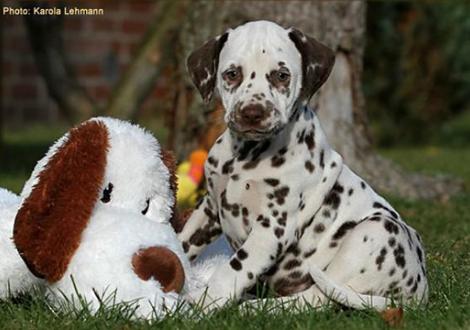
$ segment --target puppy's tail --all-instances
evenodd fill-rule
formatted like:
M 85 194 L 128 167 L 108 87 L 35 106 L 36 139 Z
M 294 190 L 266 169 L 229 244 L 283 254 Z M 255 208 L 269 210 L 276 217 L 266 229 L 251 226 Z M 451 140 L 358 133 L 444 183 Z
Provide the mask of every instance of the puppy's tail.
M 360 294 L 349 288 L 336 283 L 327 276 L 324 272 L 314 265 L 310 265 L 310 273 L 317 286 L 324 295 L 334 301 L 343 305 L 356 309 L 366 309 L 371 308 L 380 311 L 385 310 L 391 301 L 385 297 Z

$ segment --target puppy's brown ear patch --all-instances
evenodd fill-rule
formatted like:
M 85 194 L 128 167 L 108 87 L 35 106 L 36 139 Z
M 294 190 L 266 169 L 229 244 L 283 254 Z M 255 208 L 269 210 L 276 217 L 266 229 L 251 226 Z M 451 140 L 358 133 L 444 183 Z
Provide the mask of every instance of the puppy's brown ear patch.
M 301 55 L 302 61 L 302 87 L 300 92 L 299 99 L 303 104 L 306 104 L 317 90 L 321 87 L 328 77 L 333 67 L 335 59 L 335 55 L 333 51 L 313 38 L 305 35 L 299 30 L 292 28 L 288 35 L 295 45 Z
M 184 268 L 183 267 L 180 260 L 176 254 L 166 247 L 151 247 L 139 250 L 139 251 L 133 255 L 132 261 L 132 265 L 137 276 L 143 280 L 146 281 L 153 278 L 159 282 L 162 287 L 162 291 L 167 292 L 173 291 L 180 293 L 183 288 L 185 280 Z
M 30 195 L 26 198 L 16 216 L 13 235 L 14 242 L 21 256 L 33 274 L 52 283 L 60 280 L 67 269 L 70 260 L 80 244 L 81 235 L 86 226 L 99 197 L 104 177 L 108 144 L 108 133 L 104 124 L 97 121 L 89 121 L 71 130 L 67 140 L 50 159 L 44 169 L 39 173 L 37 183 L 33 188 Z
M 196 87 L 199 91 L 205 103 L 208 103 L 211 99 L 213 95 L 216 83 L 216 78 L 220 53 L 224 45 L 228 38 L 228 31 L 222 35 L 208 41 L 202 46 L 191 53 L 187 61 L 187 67 L 191 78 Z

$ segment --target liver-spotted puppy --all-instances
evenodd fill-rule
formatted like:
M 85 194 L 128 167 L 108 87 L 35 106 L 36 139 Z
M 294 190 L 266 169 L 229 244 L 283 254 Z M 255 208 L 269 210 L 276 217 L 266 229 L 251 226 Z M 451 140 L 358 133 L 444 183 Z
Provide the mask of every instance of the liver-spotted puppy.
M 214 301 L 219 307 L 231 297 L 237 299 L 259 280 L 267 283 L 284 300 L 300 299 L 314 305 L 323 304 L 330 298 L 346 305 L 357 308 L 370 304 L 377 309 L 384 309 L 392 297 L 406 302 L 427 300 L 427 284 L 424 253 L 419 234 L 403 221 L 390 204 L 344 164 L 341 156 L 328 144 L 317 117 L 307 104 L 312 95 L 326 81 L 334 62 L 334 54 L 330 49 L 296 29 L 285 29 L 271 22 L 259 21 L 245 24 L 209 41 L 190 55 L 188 65 L 190 76 L 206 102 L 217 91 L 226 110 L 224 118 L 229 127 L 212 147 L 205 168 L 208 192 L 194 211 L 179 236 L 189 257 L 193 259 L 213 240 L 223 232 L 236 253 L 214 273 L 207 290 L 206 304 Z

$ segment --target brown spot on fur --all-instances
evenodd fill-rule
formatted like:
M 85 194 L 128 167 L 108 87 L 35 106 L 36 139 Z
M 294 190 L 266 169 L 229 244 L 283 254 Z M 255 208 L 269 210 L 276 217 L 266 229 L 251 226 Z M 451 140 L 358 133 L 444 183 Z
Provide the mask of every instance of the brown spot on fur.
M 319 223 L 315 225 L 314 228 L 314 232 L 317 233 L 322 233 L 325 229 L 325 225 L 323 223 Z
M 302 264 L 300 260 L 296 259 L 292 259 L 287 262 L 286 263 L 283 268 L 286 270 L 290 270 L 301 265 Z
M 226 161 L 222 167 L 222 173 L 225 174 L 231 174 L 233 172 L 234 168 L 233 166 L 235 159 L 231 159 L 227 161 Z
M 311 249 L 312 250 L 306 252 L 305 254 L 304 252 L 304 258 L 307 258 L 314 254 L 316 252 L 316 248 L 315 248 Z
M 312 173 L 314 171 L 315 167 L 313 163 L 309 160 L 308 159 L 305 163 L 305 167 L 308 171 L 308 172 Z
M 209 156 L 207 160 L 208 163 L 215 167 L 219 166 L 218 165 L 218 160 L 212 156 Z
M 277 179 L 273 178 L 267 178 L 263 180 L 269 185 L 274 187 L 278 185 L 281 182 Z
M 184 285 L 185 279 L 184 269 L 178 256 L 168 248 L 164 247 L 150 247 L 148 248 L 139 250 L 139 252 L 135 253 L 132 258 L 132 264 L 134 271 L 138 277 L 145 281 L 153 278 L 161 284 L 163 293 L 172 291 L 180 293 Z
M 314 284 L 314 282 L 312 278 L 309 274 L 305 274 L 305 275 L 298 279 L 294 279 L 282 278 L 278 280 L 274 283 L 273 288 L 276 293 L 281 296 L 287 296 L 299 292 L 306 290 Z
M 247 258 L 248 257 L 248 253 L 242 248 L 241 249 L 237 251 L 237 257 L 241 260 L 243 260 Z
M 277 204 L 281 205 L 284 204 L 285 200 L 286 197 L 288 196 L 290 188 L 288 186 L 284 186 L 274 191 L 274 196 L 276 199 Z
M 105 125 L 98 121 L 89 121 L 71 130 L 67 139 L 64 143 L 50 159 L 48 163 L 38 176 L 38 181 L 33 188 L 31 193 L 25 200 L 16 217 L 13 236 L 15 244 L 21 256 L 32 273 L 52 283 L 60 280 L 65 272 L 72 257 L 80 244 L 81 235 L 86 226 L 101 192 L 106 164 L 106 155 L 108 147 L 108 132 Z
M 311 131 L 306 135 L 305 136 L 305 142 L 309 150 L 310 150 L 314 149 L 315 145 L 314 137 L 314 133 L 315 132 Z
M 271 159 L 271 163 L 272 167 L 280 167 L 285 162 L 285 158 L 277 155 L 274 155 Z
M 322 149 L 320 153 L 320 167 L 323 169 L 325 167 L 324 160 L 324 150 Z
M 242 269 L 242 265 L 240 261 L 236 258 L 235 258 L 230 261 L 230 265 L 234 270 L 238 271 Z
M 276 227 L 274 231 L 276 237 L 279 238 L 283 236 L 284 234 L 284 229 L 279 227 Z
M 356 226 L 356 222 L 352 221 L 346 221 L 348 222 L 344 222 L 338 229 L 333 236 L 332 239 L 337 240 L 342 238 L 347 232 L 348 231 L 352 229 Z

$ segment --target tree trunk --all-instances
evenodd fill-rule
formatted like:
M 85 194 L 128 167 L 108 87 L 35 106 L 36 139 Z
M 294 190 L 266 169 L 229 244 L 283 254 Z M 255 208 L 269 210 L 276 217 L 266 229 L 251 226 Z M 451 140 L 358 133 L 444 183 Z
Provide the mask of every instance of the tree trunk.
M 72 67 L 68 62 L 65 54 L 62 35 L 63 25 L 63 15 L 58 15 L 54 16 L 26 15 L 24 18 L 33 52 L 38 70 L 44 78 L 49 94 L 57 103 L 60 109 L 67 120 L 72 123 L 88 118 L 95 113 L 95 105 L 84 89 L 79 84 Z M 39 4 L 36 2 L 31 2 L 26 5 L 30 9 Z M 43 4 L 43 7 L 51 7 L 47 4 Z
M 155 82 L 159 75 L 163 65 L 169 63 L 168 58 L 174 55 L 169 52 L 174 48 L 165 46 L 170 43 L 172 35 L 169 31 L 176 25 L 175 21 L 175 17 L 178 11 L 184 11 L 188 2 L 166 0 L 158 3 L 157 13 L 141 42 L 138 52 L 133 58 L 128 68 L 113 91 L 112 96 L 104 112 L 107 115 L 125 119 L 134 119 L 140 106 L 150 93 L 154 86 Z
M 228 27 L 234 27 L 247 21 L 263 19 L 274 21 L 285 27 L 293 26 L 314 37 L 331 48 L 336 52 L 336 62 L 330 77 L 327 82 L 312 99 L 311 104 L 316 110 L 331 144 L 344 158 L 346 163 L 380 192 L 398 195 L 409 198 L 445 198 L 460 189 L 460 184 L 445 178 L 435 178 L 405 172 L 392 162 L 379 156 L 373 149 L 367 126 L 367 118 L 364 106 L 364 97 L 361 87 L 362 63 L 365 41 L 365 14 L 366 6 L 363 1 L 233 1 L 227 0 L 222 2 L 195 2 L 186 25 L 182 31 L 184 55 L 180 62 L 181 70 L 185 70 L 183 58 L 204 41 L 222 32 Z M 196 100 L 185 121 L 195 123 L 205 123 L 206 119 L 201 102 Z M 190 142 L 177 144 L 185 152 L 196 144 L 191 136 L 184 130 L 179 140 Z
M 228 2 L 218 1 L 192 1 L 186 17 L 181 26 L 180 33 L 180 51 L 177 55 L 178 67 L 177 78 L 180 83 L 175 101 L 173 117 L 170 126 L 170 137 L 167 142 L 167 147 L 175 152 L 178 159 L 185 159 L 195 148 L 208 148 L 215 140 L 209 142 L 209 136 L 220 135 L 226 126 L 220 124 L 224 121 L 219 115 L 223 114 L 223 108 L 214 104 L 209 108 L 204 105 L 200 97 L 195 93 L 186 68 L 186 59 L 189 53 L 220 32 L 227 26 L 224 20 L 229 9 Z M 184 108 L 180 105 L 184 103 Z

